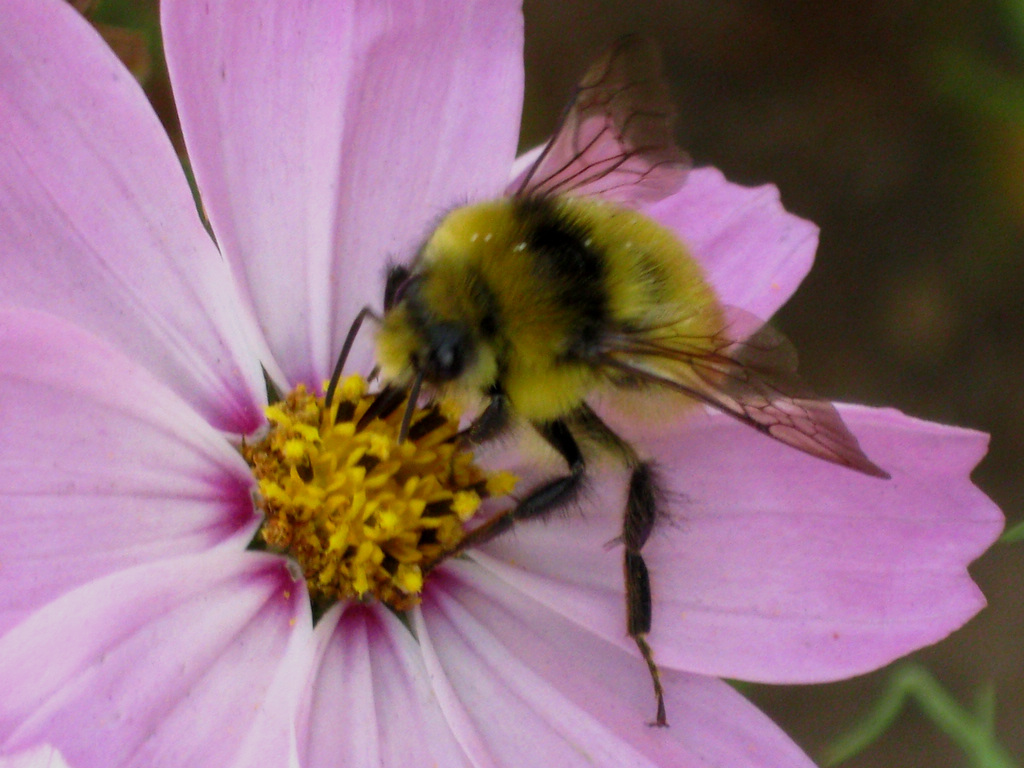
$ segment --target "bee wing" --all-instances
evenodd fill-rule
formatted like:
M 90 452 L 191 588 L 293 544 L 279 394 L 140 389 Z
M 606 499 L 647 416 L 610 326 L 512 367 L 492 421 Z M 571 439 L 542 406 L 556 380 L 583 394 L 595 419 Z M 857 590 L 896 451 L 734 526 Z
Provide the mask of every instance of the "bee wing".
M 748 326 L 753 319 L 739 311 L 730 310 L 734 320 L 713 337 L 688 338 L 666 331 L 622 332 L 608 336 L 601 364 L 630 378 L 673 389 L 730 415 L 769 436 L 806 453 L 875 477 L 890 478 L 889 474 L 868 459 L 832 404 L 815 396 L 796 375 L 796 352 L 786 338 L 764 323 L 749 335 L 740 331 L 741 326 Z
M 583 77 L 554 134 L 533 164 L 511 183 L 508 190 L 511 195 L 569 194 L 595 196 L 634 206 L 662 199 L 682 187 L 690 163 L 687 155 L 675 145 L 671 124 L 675 113 L 661 69 L 659 53 L 652 43 L 635 34 L 620 39 Z

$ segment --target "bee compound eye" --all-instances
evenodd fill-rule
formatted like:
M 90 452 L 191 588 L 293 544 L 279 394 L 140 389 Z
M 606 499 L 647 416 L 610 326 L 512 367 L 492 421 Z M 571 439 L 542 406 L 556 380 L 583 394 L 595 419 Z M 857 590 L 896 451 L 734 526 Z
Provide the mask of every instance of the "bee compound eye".
M 428 342 L 429 352 L 425 363 L 424 372 L 428 379 L 436 381 L 449 381 L 458 377 L 465 370 L 473 355 L 473 343 L 469 334 L 463 326 L 455 323 L 441 323 L 431 327 L 428 332 Z
M 411 280 L 411 272 L 407 267 L 399 265 L 393 265 L 388 269 L 383 300 L 385 310 L 389 310 L 395 306 L 402 298 L 408 287 Z

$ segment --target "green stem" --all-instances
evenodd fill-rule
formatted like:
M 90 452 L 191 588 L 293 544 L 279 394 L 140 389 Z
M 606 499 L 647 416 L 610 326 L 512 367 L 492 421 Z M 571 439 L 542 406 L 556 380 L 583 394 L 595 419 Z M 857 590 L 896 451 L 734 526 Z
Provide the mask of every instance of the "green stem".
M 948 694 L 928 671 L 916 664 L 905 664 L 893 672 L 888 685 L 871 713 L 857 726 L 836 740 L 826 753 L 826 764 L 833 765 L 844 761 L 865 749 L 890 727 L 908 700 L 917 704 L 928 718 L 966 754 L 975 768 L 1020 768 L 995 740 L 993 732 L 993 705 L 991 695 L 981 696 L 977 714 L 965 710 Z

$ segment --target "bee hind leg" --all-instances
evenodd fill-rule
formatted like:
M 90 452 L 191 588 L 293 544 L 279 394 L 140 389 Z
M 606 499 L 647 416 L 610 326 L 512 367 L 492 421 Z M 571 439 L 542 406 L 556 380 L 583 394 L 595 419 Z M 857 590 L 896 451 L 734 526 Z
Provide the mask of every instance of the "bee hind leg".
M 652 624 L 652 599 L 649 573 L 641 552 L 658 520 L 661 494 L 654 466 L 649 462 L 642 461 L 630 444 L 622 438 L 588 406 L 584 405 L 574 414 L 573 425 L 576 431 L 616 454 L 631 471 L 621 535 L 611 543 L 624 545 L 623 569 L 626 598 L 626 617 L 628 634 L 635 642 L 649 670 L 656 699 L 656 718 L 652 726 L 667 726 L 664 691 L 652 650 L 646 639 Z
M 667 726 L 667 720 L 663 689 L 658 668 L 653 657 L 653 652 L 646 639 L 652 624 L 652 602 L 649 572 L 640 551 L 650 535 L 657 517 L 657 487 L 653 469 L 649 463 L 641 462 L 634 467 L 629 485 L 626 512 L 624 516 L 621 539 L 625 549 L 623 562 L 626 597 L 627 631 L 636 643 L 651 675 L 657 704 L 656 719 L 650 725 L 662 727 Z

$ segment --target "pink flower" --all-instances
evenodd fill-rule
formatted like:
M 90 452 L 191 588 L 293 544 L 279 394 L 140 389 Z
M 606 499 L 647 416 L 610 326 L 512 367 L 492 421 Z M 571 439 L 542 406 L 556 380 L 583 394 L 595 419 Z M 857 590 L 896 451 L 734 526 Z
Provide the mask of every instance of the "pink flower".
M 883 482 L 805 456 L 716 414 L 648 442 L 676 499 L 674 523 L 657 531 L 645 549 L 655 588 L 654 653 L 663 670 L 671 728 L 653 729 L 650 680 L 625 629 L 620 553 L 605 547 L 620 525 L 623 474 L 600 471 L 581 515 L 528 526 L 441 567 L 428 579 L 422 604 L 401 618 L 378 604 L 339 604 L 314 625 L 304 582 L 282 557 L 245 549 L 261 522 L 252 504 L 253 474 L 234 446 L 264 422 L 264 369 L 279 383 L 317 385 L 326 378 L 356 309 L 379 300 L 383 259 L 409 255 L 436 215 L 453 204 L 498 195 L 511 175 L 522 92 L 522 22 L 517 2 L 332 3 L 291 0 L 163 1 L 164 42 L 190 157 L 217 246 L 204 230 L 176 156 L 135 82 L 69 6 L 57 0 L 3 0 L 0 50 L 0 570 L 0 755 L 50 743 L 74 766 L 737 766 L 807 766 L 810 762 L 775 726 L 718 677 L 777 682 L 827 681 L 867 671 L 945 636 L 977 612 L 985 602 L 965 569 L 998 535 L 1003 517 L 968 479 L 986 447 L 985 435 L 913 420 L 894 411 L 842 405 L 841 412 L 869 456 L 894 476 Z M 724 302 L 766 318 L 787 299 L 811 266 L 817 230 L 782 210 L 774 188 L 740 189 L 711 169 L 693 172 L 682 191 L 649 210 L 691 245 Z M 369 349 L 358 349 L 352 367 L 366 367 Z M 515 458 L 525 482 L 539 471 Z

